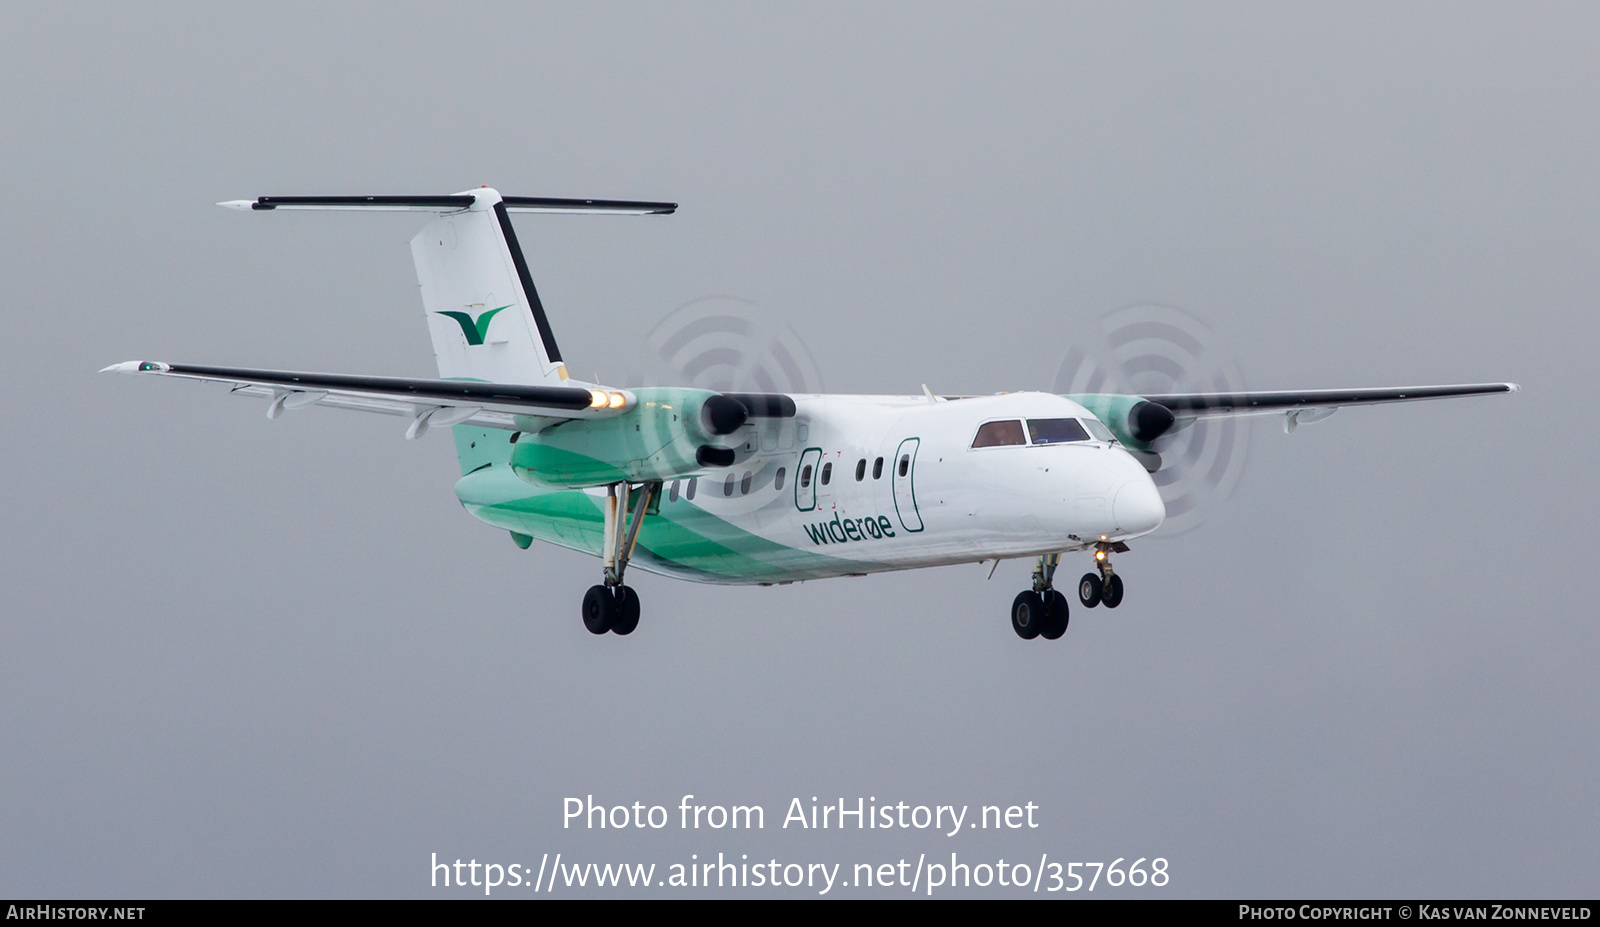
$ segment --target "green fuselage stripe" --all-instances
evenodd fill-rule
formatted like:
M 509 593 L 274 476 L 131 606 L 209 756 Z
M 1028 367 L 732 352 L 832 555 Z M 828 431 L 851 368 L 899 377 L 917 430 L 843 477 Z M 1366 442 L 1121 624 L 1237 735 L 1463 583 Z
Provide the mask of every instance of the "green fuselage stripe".
M 756 535 L 681 498 L 678 502 L 662 502 L 659 514 L 646 516 L 634 556 L 636 561 L 651 564 L 666 572 L 690 575 L 697 579 L 733 583 L 782 582 L 876 570 L 883 567 L 789 547 Z M 515 476 L 508 467 L 492 465 L 464 476 L 457 484 L 457 495 L 470 513 L 486 523 L 547 542 L 597 555 L 601 552 L 604 523 L 601 498 L 578 491 L 541 491 Z

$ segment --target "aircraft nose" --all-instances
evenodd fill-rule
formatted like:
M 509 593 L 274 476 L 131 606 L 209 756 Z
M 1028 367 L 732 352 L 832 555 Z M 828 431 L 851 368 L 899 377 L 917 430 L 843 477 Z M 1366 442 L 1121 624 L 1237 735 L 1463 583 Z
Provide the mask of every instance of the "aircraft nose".
M 1125 483 L 1117 490 L 1113 503 L 1113 514 L 1119 533 L 1134 535 L 1147 533 L 1156 529 L 1165 519 L 1165 508 L 1157 488 L 1148 476 L 1142 473 L 1138 477 Z

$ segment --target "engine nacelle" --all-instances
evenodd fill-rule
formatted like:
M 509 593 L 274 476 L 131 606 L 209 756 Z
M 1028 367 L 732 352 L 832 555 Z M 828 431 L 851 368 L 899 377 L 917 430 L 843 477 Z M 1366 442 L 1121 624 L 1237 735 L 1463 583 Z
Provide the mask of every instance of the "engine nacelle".
M 1114 434 L 1120 442 L 1130 448 L 1143 452 L 1153 451 L 1152 441 L 1172 431 L 1177 423 L 1176 415 L 1167 407 L 1139 396 L 1114 394 L 1072 394 L 1064 397 L 1085 407 L 1104 423 Z
M 661 387 L 632 389 L 637 404 L 622 415 L 601 419 L 565 421 L 517 440 L 510 463 L 517 476 L 533 484 L 554 488 L 585 488 L 625 481 L 672 480 L 734 463 L 735 451 L 721 443 L 754 417 L 794 417 L 796 407 L 790 397 L 772 394 L 720 393 L 698 389 Z

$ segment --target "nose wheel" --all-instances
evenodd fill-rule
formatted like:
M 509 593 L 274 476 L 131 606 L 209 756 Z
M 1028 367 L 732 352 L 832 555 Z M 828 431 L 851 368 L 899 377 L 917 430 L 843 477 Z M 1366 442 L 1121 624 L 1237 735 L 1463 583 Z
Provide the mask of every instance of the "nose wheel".
M 1085 608 L 1093 608 L 1100 604 L 1103 590 L 1103 583 L 1101 578 L 1094 573 L 1086 573 L 1080 580 L 1078 591 L 1080 602 Z
M 1080 580 L 1078 590 L 1080 602 L 1085 608 L 1092 608 L 1102 604 L 1108 608 L 1115 608 L 1120 605 L 1123 597 L 1123 583 L 1121 578 L 1114 573 L 1109 554 L 1127 550 L 1127 546 L 1119 542 L 1115 543 L 1099 542 L 1094 556 L 1097 571 L 1084 574 Z

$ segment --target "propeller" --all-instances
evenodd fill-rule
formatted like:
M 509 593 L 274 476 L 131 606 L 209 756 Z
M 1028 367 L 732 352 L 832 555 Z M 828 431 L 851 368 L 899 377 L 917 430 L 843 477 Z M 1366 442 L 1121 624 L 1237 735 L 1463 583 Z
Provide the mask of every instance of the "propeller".
M 708 400 L 702 410 L 702 425 L 709 434 L 721 436 L 733 434 L 752 416 L 793 416 L 794 408 L 787 395 L 822 392 L 822 381 L 811 353 L 792 327 L 762 310 L 754 301 L 731 296 L 707 296 L 684 303 L 667 314 L 651 331 L 646 340 L 652 352 L 651 369 L 643 382 L 714 390 L 721 394 Z M 703 467 L 728 467 L 736 461 L 736 450 L 711 444 L 697 448 L 696 460 Z
M 653 382 L 730 392 L 802 394 L 822 392 L 822 379 L 810 351 L 791 326 L 761 309 L 755 302 L 737 297 L 720 295 L 699 298 L 680 305 L 665 316 L 648 335 L 647 341 L 654 355 Z
M 1137 395 L 1244 391 L 1243 376 L 1210 328 L 1193 315 L 1171 306 L 1148 304 L 1123 307 L 1104 314 L 1083 342 L 1074 345 L 1062 360 L 1053 386 L 1057 393 L 1117 393 Z M 1248 450 L 1248 432 L 1234 418 L 1204 420 L 1163 434 L 1152 443 L 1161 458 L 1161 467 L 1152 475 L 1168 511 L 1163 534 L 1179 535 L 1198 527 L 1211 505 L 1228 498 L 1242 474 Z M 1142 411 L 1151 430 L 1156 430 L 1165 408 L 1135 409 L 1136 416 Z

